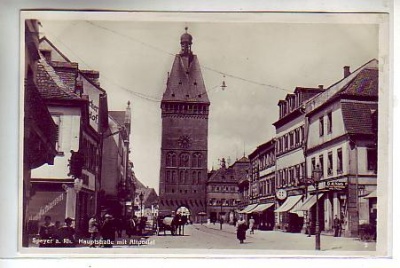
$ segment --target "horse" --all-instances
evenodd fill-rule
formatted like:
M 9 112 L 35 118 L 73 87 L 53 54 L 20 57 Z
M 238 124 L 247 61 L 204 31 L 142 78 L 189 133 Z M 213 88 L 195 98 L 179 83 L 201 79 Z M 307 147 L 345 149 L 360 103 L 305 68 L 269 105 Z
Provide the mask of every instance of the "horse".
M 169 230 L 173 236 L 176 234 L 176 227 L 177 225 L 174 217 L 168 216 L 163 216 L 165 217 L 159 216 L 157 219 L 157 235 L 160 235 L 161 231 L 164 231 L 164 235 L 166 235 L 166 230 Z
M 177 228 L 177 233 L 180 235 L 184 235 L 184 228 L 188 221 L 188 217 L 185 215 L 176 214 L 174 218 Z

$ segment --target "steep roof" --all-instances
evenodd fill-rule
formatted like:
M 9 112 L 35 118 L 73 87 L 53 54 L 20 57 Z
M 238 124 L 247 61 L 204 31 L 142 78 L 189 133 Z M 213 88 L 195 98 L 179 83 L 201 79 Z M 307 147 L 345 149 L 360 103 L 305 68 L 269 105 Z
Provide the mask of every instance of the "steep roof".
M 372 97 L 378 97 L 378 68 L 367 68 L 363 70 L 352 80 L 339 92 L 336 94 L 343 96 L 349 96 Z
M 120 125 L 124 125 L 125 121 L 125 111 L 110 111 L 108 112 L 109 116 L 110 116 Z
M 192 55 L 188 56 L 178 54 L 176 56 L 169 75 L 167 83 L 167 87 L 163 95 L 163 101 L 180 102 L 203 103 L 209 103 L 209 101 L 206 89 L 202 75 L 200 65 L 196 55 Z
M 78 95 L 70 91 L 66 85 L 64 84 L 62 80 L 57 74 L 53 67 L 48 64 L 42 55 L 39 56 L 41 57 L 38 63 L 38 68 L 37 79 L 38 89 L 41 95 L 45 99 L 78 100 L 82 99 Z
M 369 135 L 375 134 L 373 128 L 374 124 L 373 119 L 373 114 L 378 108 L 378 103 L 366 103 L 350 101 L 341 102 L 343 117 L 345 128 L 347 133 L 352 134 L 371 134 Z
M 222 168 L 221 166 L 221 168 L 217 170 L 212 174 L 208 180 L 208 182 L 230 182 L 235 183 L 237 182 L 237 178 L 236 173 L 234 169 L 230 167 L 228 168 Z M 233 181 L 232 179 L 233 176 Z

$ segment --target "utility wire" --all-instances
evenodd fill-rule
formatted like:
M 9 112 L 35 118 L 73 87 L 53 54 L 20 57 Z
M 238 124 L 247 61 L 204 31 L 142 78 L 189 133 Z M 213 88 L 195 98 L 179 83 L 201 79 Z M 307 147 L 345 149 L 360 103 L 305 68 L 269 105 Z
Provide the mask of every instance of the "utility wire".
M 87 23 L 96 27 L 112 33 L 126 38 L 130 40 L 134 41 L 144 46 L 148 47 L 152 49 L 169 55 L 174 57 L 177 56 L 173 53 L 167 51 L 155 46 L 142 41 L 138 39 L 111 29 L 106 27 L 102 26 L 90 21 L 86 21 Z M 200 65 L 201 67 L 210 71 L 236 79 L 250 83 L 255 84 L 260 86 L 273 88 L 284 91 L 290 93 L 293 91 L 286 89 L 276 86 L 270 84 L 262 83 L 248 79 L 235 75 L 229 74 L 212 68 L 202 65 Z
M 161 103 L 160 99 L 156 97 L 144 94 L 133 90 L 123 86 L 115 82 L 114 81 L 103 74 L 101 74 L 102 79 L 103 79 L 111 83 L 117 87 L 126 91 L 138 97 L 151 102 L 157 103 Z M 94 69 L 84 60 L 72 49 L 67 45 L 59 38 L 54 34 L 46 30 L 46 34 L 48 33 L 61 44 L 67 49 L 77 58 L 89 69 Z M 220 86 L 218 85 L 217 85 L 199 95 L 203 95 L 209 93 L 214 93 L 210 91 Z

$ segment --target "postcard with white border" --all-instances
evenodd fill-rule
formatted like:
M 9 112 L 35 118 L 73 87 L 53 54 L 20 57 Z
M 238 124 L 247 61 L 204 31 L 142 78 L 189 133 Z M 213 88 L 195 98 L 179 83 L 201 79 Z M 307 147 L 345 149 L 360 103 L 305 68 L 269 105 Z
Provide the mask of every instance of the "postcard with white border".
M 389 85 L 389 16 L 385 13 L 303 13 L 255 12 L 251 13 L 181 12 L 147 12 L 21 11 L 20 111 L 19 252 L 27 256 L 117 254 L 128 256 L 287 256 L 373 257 L 388 256 L 391 242 L 390 203 L 389 189 L 392 182 L 386 164 L 391 161 L 385 152 L 390 145 L 389 127 L 391 89 Z

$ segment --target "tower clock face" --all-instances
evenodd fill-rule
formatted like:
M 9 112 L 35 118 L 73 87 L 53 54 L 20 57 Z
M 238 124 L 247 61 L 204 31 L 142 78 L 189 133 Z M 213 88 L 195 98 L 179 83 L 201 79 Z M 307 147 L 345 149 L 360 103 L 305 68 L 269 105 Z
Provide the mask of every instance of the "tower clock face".
M 183 135 L 178 139 L 178 143 L 181 148 L 185 148 L 185 149 L 190 147 L 191 145 L 191 141 L 189 136 L 187 135 Z

